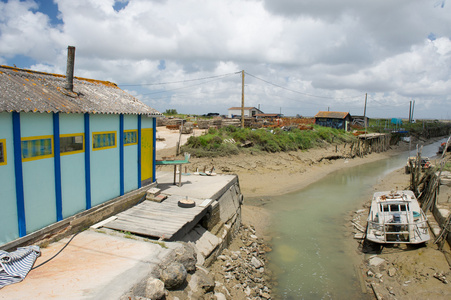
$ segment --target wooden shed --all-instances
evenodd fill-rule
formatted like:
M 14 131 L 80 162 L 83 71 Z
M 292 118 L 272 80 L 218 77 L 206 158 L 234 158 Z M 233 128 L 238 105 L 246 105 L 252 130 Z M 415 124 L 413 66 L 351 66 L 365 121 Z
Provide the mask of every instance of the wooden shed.
M 350 114 L 346 112 L 339 112 L 323 111 L 319 111 L 315 116 L 315 124 L 322 126 L 328 127 L 345 130 L 347 131 L 350 130 L 350 126 L 348 125 L 352 122 L 352 118 Z

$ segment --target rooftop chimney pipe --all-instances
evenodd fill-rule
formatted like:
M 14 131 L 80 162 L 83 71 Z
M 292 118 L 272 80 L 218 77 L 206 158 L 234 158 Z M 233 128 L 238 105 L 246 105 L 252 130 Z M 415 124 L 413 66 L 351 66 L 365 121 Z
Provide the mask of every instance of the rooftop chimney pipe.
M 72 92 L 73 92 L 73 85 L 74 69 L 75 51 L 75 47 L 73 46 L 68 46 L 67 63 L 66 78 L 67 82 L 66 85 L 66 89 Z

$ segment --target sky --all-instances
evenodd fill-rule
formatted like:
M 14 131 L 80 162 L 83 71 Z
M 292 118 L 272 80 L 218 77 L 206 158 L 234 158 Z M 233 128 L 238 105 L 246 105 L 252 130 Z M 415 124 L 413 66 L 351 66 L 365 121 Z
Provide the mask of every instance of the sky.
M 242 105 L 242 78 L 244 70 L 244 106 L 259 107 L 264 113 L 281 113 L 287 116 L 313 116 L 319 111 L 343 111 L 355 115 L 364 115 L 366 102 L 366 115 L 371 118 L 408 118 L 411 102 L 415 119 L 451 119 L 451 0 L 339 0 L 52 0 L 0 0 L 0 64 L 46 72 L 66 74 L 67 46 L 75 46 L 75 76 L 111 81 L 161 113 L 170 108 L 186 114 L 227 113 L 228 108 Z

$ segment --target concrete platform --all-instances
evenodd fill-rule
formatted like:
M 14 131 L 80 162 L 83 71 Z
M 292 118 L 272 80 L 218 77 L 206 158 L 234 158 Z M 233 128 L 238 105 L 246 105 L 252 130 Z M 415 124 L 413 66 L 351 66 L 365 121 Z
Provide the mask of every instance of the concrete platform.
M 91 230 L 87 230 L 77 235 L 71 242 L 57 257 L 38 268 L 31 271 L 23 281 L 0 289 L 0 299 L 13 300 L 18 299 L 117 299 L 131 288 L 136 283 L 147 276 L 152 270 L 160 262 L 181 244 L 176 243 L 165 243 L 166 249 L 155 243 L 136 240 L 122 236 L 113 236 Z M 66 238 L 56 243 L 52 243 L 49 247 L 41 249 L 42 255 L 37 259 L 35 266 L 45 261 L 59 251 L 67 242 L 70 238 Z
M 173 172 L 158 171 L 156 175 L 158 186 L 162 191 L 162 193 L 173 195 L 186 196 L 198 199 L 216 199 L 220 195 L 234 183 L 239 179 L 236 175 L 219 174 L 215 176 L 187 175 L 182 174 L 181 187 L 173 184 Z

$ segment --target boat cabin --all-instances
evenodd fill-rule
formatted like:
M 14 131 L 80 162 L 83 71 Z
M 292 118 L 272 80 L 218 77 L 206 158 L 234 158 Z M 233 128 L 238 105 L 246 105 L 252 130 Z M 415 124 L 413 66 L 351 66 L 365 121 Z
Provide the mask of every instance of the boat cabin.
M 424 242 L 430 239 L 427 223 L 427 219 L 419 205 L 412 191 L 406 191 L 396 192 L 378 192 L 374 194 L 372 203 L 368 218 L 367 239 L 377 243 L 409 243 L 416 244 Z

